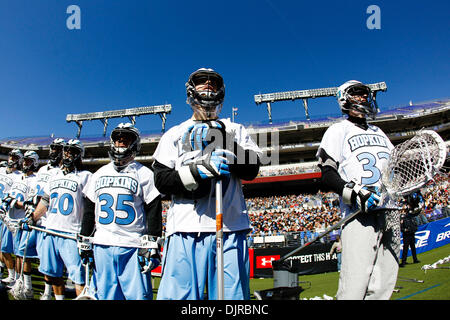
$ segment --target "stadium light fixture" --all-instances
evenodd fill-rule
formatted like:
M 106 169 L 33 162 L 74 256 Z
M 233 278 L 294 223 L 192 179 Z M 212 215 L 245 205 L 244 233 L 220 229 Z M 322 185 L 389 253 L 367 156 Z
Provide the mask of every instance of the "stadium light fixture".
M 164 104 L 166 105 L 148 106 L 140 107 L 117 110 L 96 112 L 89 113 L 75 114 L 67 114 L 66 119 L 67 122 L 74 122 L 77 124 L 78 128 L 77 138 L 79 138 L 81 133 L 82 126 L 84 121 L 100 120 L 104 124 L 103 136 L 105 136 L 108 124 L 108 119 L 115 118 L 128 117 L 131 123 L 135 124 L 136 117 L 139 116 L 151 114 L 158 114 L 162 121 L 162 131 L 165 132 L 165 123 L 167 118 L 167 114 L 171 113 L 172 108 L 171 104 Z
M 303 102 L 303 106 L 305 110 L 306 119 L 310 120 L 309 112 L 308 107 L 308 99 L 312 98 L 312 99 L 316 98 L 325 97 L 335 96 L 338 88 L 336 87 L 330 87 L 328 88 L 321 88 L 315 89 L 301 90 L 282 92 L 271 93 L 254 95 L 254 100 L 257 105 L 264 103 L 267 105 L 267 110 L 269 118 L 269 122 L 272 123 L 272 108 L 271 104 L 275 102 L 292 100 L 292 101 L 301 99 Z M 387 86 L 385 82 L 377 82 L 379 83 L 368 84 L 374 94 L 374 98 L 376 98 L 376 94 L 379 90 L 384 92 L 387 90 Z

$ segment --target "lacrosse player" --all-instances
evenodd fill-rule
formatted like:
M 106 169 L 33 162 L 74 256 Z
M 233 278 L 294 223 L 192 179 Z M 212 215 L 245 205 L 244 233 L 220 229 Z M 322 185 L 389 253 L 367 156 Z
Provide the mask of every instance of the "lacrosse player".
M 154 185 L 153 171 L 134 160 L 141 147 L 139 130 L 130 123 L 121 123 L 111 132 L 109 155 L 112 161 L 94 173 L 90 181 L 86 194 L 95 205 L 95 214 L 92 210 L 84 216 L 80 235 L 79 246 L 80 255 L 86 262 L 93 258 L 95 265 L 92 280 L 93 292 L 89 293 L 99 300 L 149 300 L 153 298 L 150 271 L 158 266 L 161 259 L 159 246 L 157 240 L 162 234 L 162 216 L 161 195 Z M 93 246 L 88 238 L 92 238 Z
M 7 167 L 5 168 L 0 168 L 0 187 L 2 195 L 2 200 L 0 208 L 3 224 L 2 222 L 1 237 L 1 244 L 2 260 L 8 271 L 8 277 L 0 281 L 4 284 L 11 288 L 14 284 L 16 279 L 16 275 L 13 255 L 14 251 L 13 235 L 11 231 L 7 226 L 9 222 L 10 216 L 9 212 L 10 208 L 15 206 L 15 198 L 10 195 L 12 186 L 18 181 L 22 181 L 22 172 L 19 170 L 22 168 L 23 154 L 19 149 L 15 149 L 9 152 Z
M 246 236 L 250 229 L 250 223 L 242 190 L 241 179 L 252 180 L 258 175 L 261 152 L 242 125 L 233 123 L 228 119 L 218 120 L 225 94 L 225 89 L 222 76 L 213 70 L 202 68 L 192 73 L 186 83 L 187 95 L 187 102 L 193 110 L 193 116 L 188 120 L 172 128 L 163 135 L 154 154 L 155 183 L 160 192 L 171 196 L 172 201 L 167 217 L 162 277 L 158 291 L 157 299 L 203 299 L 203 293 L 207 283 L 209 299 L 217 299 L 217 289 L 215 195 L 215 184 L 218 179 L 222 179 L 223 198 L 224 264 L 224 299 L 249 299 L 249 260 L 246 240 Z
M 60 138 L 55 138 L 52 142 L 49 147 L 49 159 L 48 163 L 40 168 L 37 173 L 37 192 L 36 197 L 32 201 L 33 204 L 38 203 L 40 199 L 44 194 L 44 188 L 47 184 L 51 176 L 55 174 L 62 169 L 59 168 L 62 164 L 63 151 L 63 147 L 65 143 L 64 139 Z M 45 279 L 48 277 L 44 277 L 45 283 L 44 292 L 42 293 L 41 300 L 51 300 L 52 290 L 52 283 Z M 40 260 L 41 252 L 41 248 L 45 232 L 37 232 L 37 251 Z M 37 222 L 36 220 L 36 225 L 44 229 L 45 229 L 45 222 L 46 214 L 44 214 Z
M 346 119 L 329 127 L 323 136 L 317 155 L 322 173 L 322 182 L 324 187 L 330 189 L 340 195 L 341 211 L 344 217 L 358 209 L 362 212 L 344 226 L 341 233 L 342 249 L 342 262 L 337 295 L 338 300 L 351 299 L 357 300 L 364 299 L 389 299 L 393 291 L 396 281 L 398 269 L 397 259 L 399 246 L 394 230 L 386 228 L 387 210 L 376 210 L 380 202 L 379 188 L 382 168 L 386 165 L 393 146 L 389 139 L 381 129 L 367 122 L 367 118 L 374 118 L 378 111 L 377 105 L 370 88 L 359 81 L 351 80 L 340 86 L 337 91 L 337 99 L 342 112 L 348 116 Z
M 47 282 L 52 284 L 56 300 L 64 300 L 65 286 L 63 278 L 64 266 L 67 270 L 68 276 L 75 284 L 75 294 L 80 294 L 83 289 L 85 272 L 78 254 L 77 242 L 73 237 L 80 232 L 81 224 L 86 204 L 84 190 L 92 174 L 88 171 L 82 169 L 82 159 L 84 155 L 84 147 L 80 140 L 70 139 L 63 147 L 62 168 L 52 175 L 44 188 L 44 193 L 37 207 L 28 223 L 33 225 L 46 214 L 45 226 L 47 230 L 57 232 L 61 235 L 45 234 L 40 251 L 40 262 L 39 271 L 44 274 Z
M 16 300 L 25 299 L 33 299 L 33 292 L 31 278 L 31 258 L 37 258 L 36 243 L 36 232 L 33 230 L 24 230 L 18 227 L 14 239 L 14 253 L 16 257 L 15 265 L 16 267 L 16 274 L 21 274 L 20 281 L 16 281 L 10 292 Z M 9 212 L 10 218 L 19 221 L 20 227 L 20 221 L 26 217 L 26 200 L 36 192 L 36 176 L 34 172 L 39 168 L 39 155 L 34 151 L 26 151 L 23 157 L 22 174 L 21 179 L 16 181 L 11 188 L 10 196 L 15 199 L 11 203 L 11 207 Z M 23 271 L 21 269 L 23 264 Z

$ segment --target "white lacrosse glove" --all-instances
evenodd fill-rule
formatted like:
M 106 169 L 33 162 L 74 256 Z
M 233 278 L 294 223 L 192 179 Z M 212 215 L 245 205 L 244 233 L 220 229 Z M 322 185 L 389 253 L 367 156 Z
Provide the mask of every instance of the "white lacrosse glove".
M 93 266 L 94 264 L 94 257 L 93 253 L 92 242 L 90 237 L 84 236 L 78 234 L 77 237 L 77 245 L 79 254 L 83 265 L 89 264 Z
M 158 238 L 156 236 L 144 235 L 140 238 L 141 242 L 141 246 L 138 250 L 138 256 L 139 262 L 141 269 L 141 273 L 146 273 L 154 269 L 160 265 L 161 261 L 160 247 L 158 242 Z
M 368 187 L 359 184 L 353 181 L 350 181 L 345 185 L 343 190 L 342 197 L 344 203 L 350 206 L 355 205 L 364 213 L 368 212 L 374 209 L 379 205 L 380 201 L 380 193 L 378 187 L 371 187 L 372 191 L 370 191 Z
M 218 129 L 224 129 L 220 123 L 216 121 L 209 121 L 207 122 L 197 123 L 194 125 L 190 126 L 184 134 L 182 138 L 183 144 L 189 146 L 190 150 L 204 150 L 208 145 L 211 141 L 211 130 Z
M 194 177 L 196 180 L 203 179 L 207 179 L 223 177 L 230 177 L 230 171 L 229 164 L 234 163 L 236 158 L 235 154 L 230 151 L 222 149 L 217 149 L 211 153 L 201 158 L 195 163 L 190 165 L 191 169 L 194 173 Z
M 2 199 L 1 208 L 1 210 L 7 212 L 9 209 L 14 207 L 18 200 L 8 194 Z

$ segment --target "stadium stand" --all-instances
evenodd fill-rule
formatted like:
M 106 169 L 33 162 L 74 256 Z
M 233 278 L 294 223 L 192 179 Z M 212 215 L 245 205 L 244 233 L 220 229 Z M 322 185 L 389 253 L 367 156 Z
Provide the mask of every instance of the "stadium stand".
M 339 220 L 338 211 L 338 200 L 335 195 L 320 189 L 320 171 L 317 165 L 315 155 L 324 132 L 332 124 L 343 118 L 339 115 L 332 115 L 308 120 L 291 120 L 272 124 L 262 123 L 248 123 L 244 124 L 260 145 L 269 160 L 274 159 L 272 154 L 277 154 L 277 163 L 266 163 L 262 166 L 258 177 L 252 181 L 243 181 L 245 194 L 253 228 L 249 238 L 253 246 L 290 245 L 303 243 L 328 226 Z M 436 130 L 448 145 L 450 136 L 450 99 L 441 99 L 417 104 L 394 107 L 380 113 L 373 122 L 387 133 L 394 145 L 400 143 L 409 138 L 418 130 L 425 128 Z M 41 164 L 46 163 L 48 155 L 48 146 L 54 138 L 49 136 L 37 136 L 33 137 L 13 137 L 0 139 L 0 160 L 5 160 L 9 151 L 15 148 L 23 150 L 34 150 L 39 154 Z M 84 167 L 93 172 L 108 161 L 109 138 L 98 136 L 80 137 L 85 146 Z M 435 189 L 431 189 L 426 192 L 426 207 L 423 222 L 448 216 L 450 211 L 448 201 L 447 178 Z M 153 160 L 152 156 L 162 134 L 142 130 L 142 150 L 136 160 L 150 167 Z M 163 202 L 164 211 L 168 208 L 168 199 Z M 325 241 L 332 240 L 335 234 L 331 234 Z M 272 139 L 274 135 L 278 136 L 276 140 Z M 68 139 L 73 137 L 62 137 Z

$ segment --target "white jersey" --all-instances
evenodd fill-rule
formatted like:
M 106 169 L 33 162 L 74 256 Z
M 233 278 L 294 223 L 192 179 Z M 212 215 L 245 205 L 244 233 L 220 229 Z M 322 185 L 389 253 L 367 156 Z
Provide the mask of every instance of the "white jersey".
M 133 161 L 121 171 L 117 172 L 112 163 L 105 165 L 93 174 L 86 192 L 86 196 L 95 204 L 95 216 L 96 230 L 94 236 L 94 243 L 109 246 L 132 247 L 140 247 L 140 237 L 146 233 L 147 229 L 144 204 L 149 204 L 160 194 L 154 185 L 153 173 L 150 169 L 135 161 Z
M 36 191 L 38 196 L 43 196 L 44 194 L 44 189 L 48 182 L 51 176 L 58 173 L 58 172 L 62 170 L 58 167 L 54 167 L 49 164 L 42 166 L 38 171 L 36 175 L 37 175 L 37 180 Z M 37 223 L 38 225 L 45 226 L 46 214 L 44 214 L 39 220 Z
M 57 170 L 55 174 L 50 177 L 48 182 L 44 188 L 44 192 L 50 197 L 48 209 L 46 215 L 46 228 L 54 230 L 72 233 L 79 233 L 81 229 L 81 225 L 84 209 L 84 191 L 92 174 L 88 171 L 76 171 L 66 174 L 61 170 Z
M 369 125 L 367 130 L 360 128 L 348 120 L 344 120 L 334 124 L 328 128 L 323 137 L 317 155 L 321 164 L 326 165 L 328 160 L 320 158 L 320 149 L 324 150 L 337 166 L 336 170 L 344 181 L 348 181 L 353 180 L 362 185 L 381 186 L 381 173 L 383 169 L 387 164 L 391 151 L 394 147 L 388 138 L 382 130 L 375 126 Z M 342 208 L 347 215 L 349 209 L 345 204 Z
M 216 218 L 215 181 L 211 179 L 211 189 L 209 195 L 195 200 L 187 199 L 179 195 L 172 195 L 172 202 L 167 213 L 166 230 L 166 235 L 168 236 L 176 232 L 215 232 L 216 228 Z M 172 169 L 179 170 L 181 166 L 186 165 L 197 157 L 199 153 L 198 151 L 191 152 L 185 151 L 183 147 L 182 138 L 190 126 L 194 125 L 194 120 L 190 119 L 174 127 L 173 127 L 163 135 L 153 156 L 160 163 Z M 222 186 L 223 192 L 223 228 L 224 232 L 236 231 L 250 229 L 250 224 L 245 201 L 242 190 L 241 180 L 233 174 L 230 179 L 224 181 Z M 259 148 L 249 135 L 245 127 L 240 124 L 234 123 L 227 119 L 221 119 L 225 126 L 227 132 L 232 134 L 239 145 L 245 149 L 253 151 L 260 155 L 262 154 Z
M 16 170 L 16 171 L 11 173 L 7 173 L 7 168 L 1 166 L 0 171 L 0 199 L 2 199 L 8 194 L 9 194 L 11 188 L 13 184 L 16 179 L 21 179 L 21 177 L 22 173 L 20 171 Z
M 20 173 L 17 179 L 16 178 L 11 188 L 9 194 L 17 200 L 22 202 L 27 200 L 31 197 L 36 193 L 36 188 L 37 176 L 33 173 L 28 176 L 22 173 Z M 9 215 L 11 219 L 22 219 L 26 217 L 26 214 L 23 208 L 14 208 L 9 209 Z

